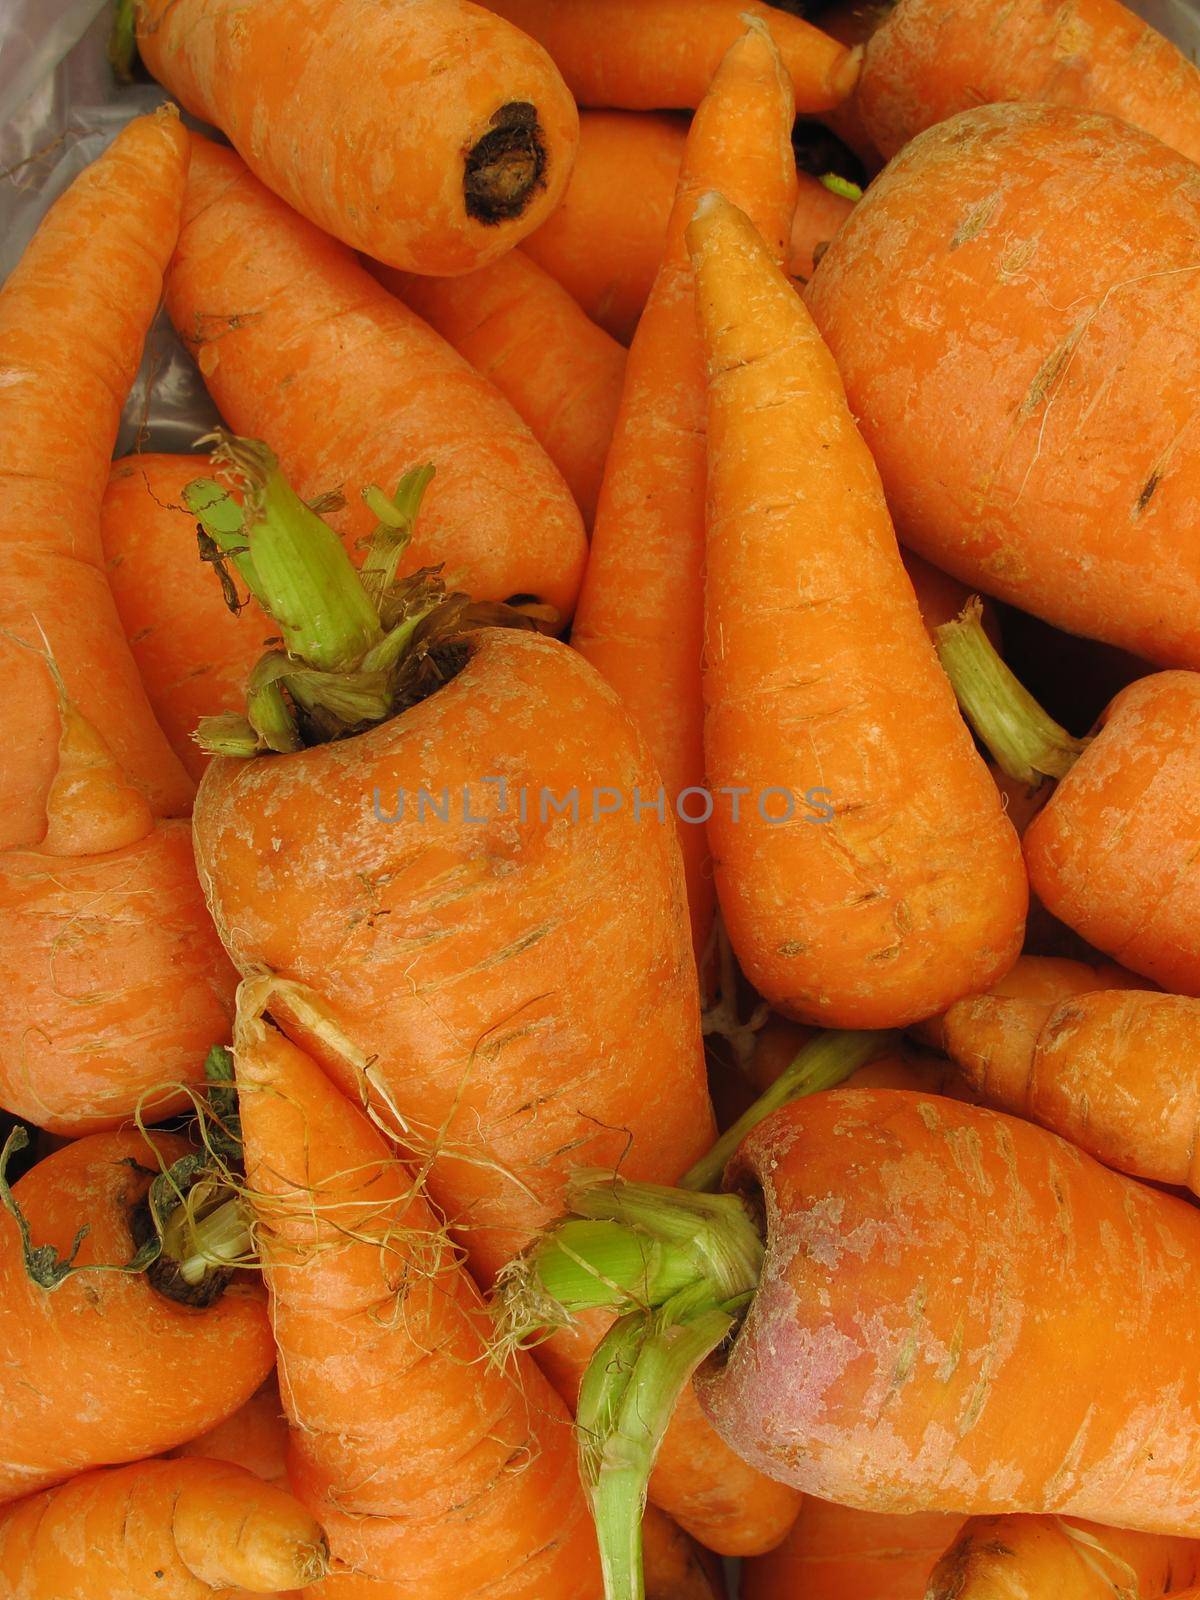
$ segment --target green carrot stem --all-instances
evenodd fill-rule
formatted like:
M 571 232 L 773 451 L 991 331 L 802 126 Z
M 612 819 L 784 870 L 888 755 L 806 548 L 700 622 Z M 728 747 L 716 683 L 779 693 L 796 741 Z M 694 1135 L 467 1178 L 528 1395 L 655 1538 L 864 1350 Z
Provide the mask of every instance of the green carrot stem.
M 1075 738 L 1052 719 L 1022 685 L 996 652 L 982 625 L 982 608 L 978 598 L 972 598 L 956 620 L 935 630 L 937 652 L 966 717 L 1004 772 L 1015 780 L 1036 788 L 1045 778 L 1063 778 L 1090 742 Z
M 832 172 L 828 172 L 822 175 L 819 180 L 823 186 L 831 192 L 841 197 L 856 203 L 863 197 L 863 190 L 859 185 Z
M 136 12 L 137 0 L 117 0 L 107 46 L 107 51 L 109 63 L 118 82 L 126 84 L 132 81 L 133 69 L 136 53 Z
M 776 1109 L 793 1100 L 837 1086 L 861 1066 L 887 1051 L 898 1035 L 889 1031 L 847 1031 L 827 1031 L 805 1045 L 775 1082 L 753 1104 L 679 1181 L 680 1188 L 702 1191 L 717 1190 L 726 1165 L 748 1133 Z

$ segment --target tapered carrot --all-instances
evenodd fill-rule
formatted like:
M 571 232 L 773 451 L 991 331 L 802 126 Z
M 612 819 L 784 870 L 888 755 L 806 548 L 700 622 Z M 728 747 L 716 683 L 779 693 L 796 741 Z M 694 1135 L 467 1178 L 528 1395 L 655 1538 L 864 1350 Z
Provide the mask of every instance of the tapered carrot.
M 433 279 L 376 267 L 375 276 L 461 353 L 504 394 L 560 470 L 590 528 L 624 378 L 625 353 L 619 344 L 586 316 L 564 288 L 518 249 L 474 273 L 452 279 Z
M 139 364 L 144 338 L 160 298 L 163 270 L 176 241 L 187 163 L 186 137 L 176 115 L 165 111 L 133 121 L 52 207 L 0 293 L 0 538 L 5 572 L 4 598 L 0 605 L 0 650 L 8 711 L 4 761 L 0 765 L 0 849 L 35 844 L 45 833 L 47 796 L 57 768 L 59 700 L 45 657 L 52 655 L 70 700 L 111 746 L 123 770 L 160 817 L 186 814 L 192 788 L 154 722 L 120 629 L 102 569 L 98 528 L 100 504 L 121 408 Z
M 376 0 L 267 0 L 248 11 L 241 0 L 124 0 L 123 9 L 136 11 L 138 48 L 147 67 L 192 114 L 222 129 L 259 179 L 308 219 L 351 246 L 402 269 L 444 275 L 469 271 L 506 252 L 552 211 L 567 181 L 578 132 L 575 105 L 545 52 L 526 36 L 468 0 L 414 0 L 402 5 L 379 5 Z
M 443 562 L 452 580 L 478 598 L 536 597 L 565 619 L 572 608 L 587 550 L 581 519 L 562 478 L 507 402 L 469 364 L 370 277 L 348 251 L 292 212 L 251 177 L 234 154 L 195 137 L 179 248 L 167 278 L 167 305 L 176 327 L 197 361 L 221 413 L 236 430 L 265 438 L 304 497 L 315 498 L 343 488 L 348 504 L 329 519 L 353 549 L 376 522 L 359 493 L 374 483 L 390 494 L 406 470 L 427 462 L 436 467 L 418 531 L 401 564 L 402 573 Z
M 595 1540 L 573 1461 L 569 1414 L 527 1356 L 510 1374 L 488 1363 L 488 1315 L 440 1224 L 363 1110 L 344 1099 L 316 1065 L 263 1019 L 264 985 L 244 990 L 234 1044 L 248 1191 L 258 1220 L 257 1243 L 271 1293 L 282 1397 L 292 1427 L 289 1472 L 296 1491 L 326 1528 L 334 1557 L 356 1572 L 406 1585 L 415 1594 L 461 1600 L 503 1584 L 506 1595 L 583 1600 L 601 1593 Z M 455 1537 L 461 1507 L 470 1506 L 470 1539 Z
M 807 1496 L 792 1532 L 777 1550 L 746 1564 L 742 1575 L 741 1600 L 926 1600 L 926 1586 L 932 1568 L 961 1527 L 961 1518 L 939 1512 L 889 1515 L 857 1510 Z
M 0 1214 L 0 1347 L 0 1403 L 4 1419 L 3 1463 L 0 1467 L 0 1501 L 10 1500 L 94 1466 L 127 1461 L 172 1448 L 236 1411 L 271 1371 L 275 1351 L 261 1285 L 249 1276 L 236 1277 L 221 1293 L 221 1274 L 214 1272 L 195 1289 L 175 1273 L 155 1272 L 156 1288 L 145 1274 L 89 1269 L 63 1277 L 63 1263 L 73 1257 L 76 1268 L 118 1267 L 136 1255 L 149 1186 L 163 1165 L 187 1155 L 187 1143 L 174 1135 L 125 1132 L 95 1135 L 72 1142 L 46 1157 L 14 1184 L 11 1192 L 40 1255 L 27 1262 L 17 1217 Z M 219 1293 L 203 1310 L 167 1296 Z
M 960 111 L 994 101 L 1037 101 L 1106 113 L 1148 131 L 1192 160 L 1200 159 L 1200 70 L 1168 39 L 1118 0 L 1082 0 L 1068 8 L 1047 7 L 1036 0 L 1018 0 L 999 9 L 988 0 L 901 0 L 887 11 L 868 43 L 855 104 L 873 141 L 889 157 L 916 134 Z
M 858 72 L 857 56 L 806 22 L 766 4 L 736 0 L 489 0 L 489 6 L 546 46 L 580 105 L 647 110 L 698 107 L 724 54 L 743 32 L 749 16 L 768 24 L 794 91 L 797 111 L 820 111 L 838 105 L 853 88 Z
M 691 126 L 659 274 L 634 340 L 593 532 L 591 553 L 572 633 L 572 643 L 612 684 L 647 741 L 678 825 L 695 949 L 701 960 L 709 937 L 713 908 L 712 868 L 703 823 L 706 808 L 701 695 L 705 465 L 703 360 L 695 317 L 693 279 L 683 234 L 700 194 L 717 184 L 728 188 L 751 212 L 781 257 L 796 193 L 787 80 L 770 34 L 756 23 L 729 49 Z
M 144 1461 L 116 1470 L 90 1472 L 0 1511 L 0 1580 L 7 1600 L 124 1600 L 153 1595 L 166 1600 L 206 1600 L 214 1594 L 270 1594 L 321 1578 L 327 1564 L 322 1530 L 290 1494 L 227 1462 L 194 1461 Z
M 1027 894 L 1018 841 L 953 703 L 901 563 L 877 474 L 847 407 L 836 369 L 800 301 L 743 214 L 718 196 L 705 200 L 689 231 L 709 370 L 709 503 L 705 600 L 705 753 L 710 785 L 743 801 L 736 821 L 732 804 L 715 809 L 708 826 L 723 913 L 738 960 L 755 988 L 787 1015 L 840 1027 L 895 1027 L 925 1017 L 1002 976 L 1019 952 Z M 818 783 L 833 817 L 823 821 L 802 798 Z
M 1015 1516 L 971 1518 L 931 1574 L 925 1600 L 1037 1600 L 1052 1594 L 1056 1600 L 1109 1600 L 1116 1595 L 1134 1595 L 1143 1600 L 1174 1593 L 1200 1575 L 1200 1542 L 1127 1531 L 1060 1517 Z

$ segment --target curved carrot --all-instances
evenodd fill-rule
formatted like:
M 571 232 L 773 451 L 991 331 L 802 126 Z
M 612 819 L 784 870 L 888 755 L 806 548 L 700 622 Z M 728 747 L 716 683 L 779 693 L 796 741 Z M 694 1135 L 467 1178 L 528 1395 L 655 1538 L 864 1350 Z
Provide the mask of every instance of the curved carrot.
M 1200 71 L 1176 46 L 1118 0 L 1079 0 L 1068 8 L 1047 7 L 1038 0 L 1018 0 L 999 9 L 989 0 L 897 0 L 869 39 L 855 103 L 870 136 L 885 156 L 891 156 L 916 134 L 956 113 L 992 101 L 1037 101 L 1106 113 L 1147 131 L 1193 160 L 1200 159 Z
M 371 531 L 375 519 L 359 496 L 372 483 L 390 493 L 406 470 L 428 461 L 436 467 L 419 528 L 401 564 L 402 573 L 443 562 L 452 580 L 479 598 L 537 597 L 565 619 L 573 606 L 587 550 L 580 516 L 560 476 L 509 404 L 454 351 L 369 276 L 344 248 L 287 209 L 248 173 L 234 154 L 195 137 L 179 247 L 167 277 L 167 306 L 177 330 L 195 357 L 221 413 L 237 431 L 260 436 L 275 450 L 300 494 L 313 499 L 344 489 L 348 504 L 328 517 L 351 548 Z
M 209 1600 L 214 1591 L 269 1595 L 321 1577 L 327 1560 L 322 1530 L 289 1493 L 228 1462 L 193 1461 L 145 1461 L 116 1470 L 90 1472 L 0 1511 L 0 1577 L 7 1600 L 117 1600 L 152 1594 L 166 1600 Z
M 0 1341 L 6 1354 L 0 1373 L 5 1445 L 0 1477 L 0 1501 L 16 1498 L 96 1465 L 128 1461 L 166 1450 L 194 1436 L 236 1411 L 264 1380 L 275 1358 L 262 1287 L 252 1280 L 236 1279 L 203 1311 L 166 1297 L 141 1274 L 89 1270 L 48 1288 L 30 1278 L 16 1218 L 0 1214 Z M 187 1152 L 187 1144 L 172 1134 L 101 1133 L 64 1145 L 28 1171 L 11 1190 L 35 1244 L 68 1258 L 80 1229 L 87 1229 L 74 1260 L 77 1266 L 126 1263 L 135 1253 L 140 1209 L 161 1163 L 173 1162 Z M 58 1274 L 47 1267 L 41 1274 L 49 1282 Z
M 1195 240 L 1200 224 L 1200 189 L 1194 165 L 1126 123 L 1051 106 L 995 105 L 964 113 L 915 138 L 870 187 L 823 257 L 805 296 L 838 365 L 850 404 L 877 463 L 900 538 L 923 556 L 968 583 L 1074 633 L 1116 644 L 1161 665 L 1200 666 L 1200 555 L 1186 531 L 1200 473 L 1200 452 L 1188 426 L 1200 359 Z
M 689 229 L 709 372 L 709 506 L 705 592 L 705 756 L 711 788 L 743 799 L 736 822 L 731 804 L 715 810 L 708 824 L 723 915 L 741 965 L 756 989 L 778 1009 L 804 1020 L 844 1027 L 898 1027 L 996 981 L 1019 953 L 1027 893 L 1019 846 L 938 665 L 900 559 L 878 477 L 847 406 L 835 366 L 797 296 L 742 212 L 713 195 Z
M 546 47 L 578 101 L 583 105 L 647 110 L 698 107 L 722 58 L 744 30 L 748 17 L 768 25 L 794 89 L 796 111 L 821 111 L 838 105 L 854 87 L 858 71 L 857 56 L 806 22 L 766 4 L 736 0 L 488 0 L 491 7 Z
M 624 379 L 625 352 L 613 338 L 593 323 L 558 282 L 518 249 L 472 274 L 453 279 L 420 277 L 380 267 L 373 269 L 380 282 L 427 322 L 505 395 L 558 467 L 590 528 Z
M 187 162 L 186 137 L 175 113 L 165 111 L 133 121 L 52 207 L 0 293 L 0 535 L 6 578 L 0 613 L 0 650 L 8 710 L 5 759 L 0 766 L 0 849 L 35 844 L 45 833 L 47 796 L 57 768 L 59 709 L 56 684 L 44 661 L 51 655 L 70 700 L 112 748 L 122 769 L 160 817 L 187 814 L 192 788 L 156 727 L 123 639 L 102 569 L 98 528 L 100 503 L 122 405 L 136 373 L 145 336 L 160 298 L 163 270 L 176 242 Z
M 1140 1600 L 1177 1593 L 1179 1586 L 1200 1577 L 1200 1542 L 1127 1531 L 1058 1517 L 1017 1516 L 972 1518 L 932 1572 L 925 1600 L 1033 1600 L 1052 1593 L 1056 1600 L 1109 1600 L 1116 1594 L 1136 1594 Z
M 577 136 L 576 107 L 548 57 L 533 41 L 469 0 L 420 0 L 396 7 L 367 0 L 267 0 L 248 11 L 241 0 L 135 0 L 139 51 L 148 68 L 194 116 L 223 130 L 258 178 L 309 220 L 351 246 L 401 269 L 444 275 L 469 271 L 505 253 L 552 211 L 567 181 Z
M 757 23 L 734 44 L 721 63 L 689 133 L 661 268 L 634 340 L 593 532 L 591 553 L 572 632 L 572 643 L 611 683 L 647 741 L 677 821 L 697 960 L 703 959 L 713 914 L 712 868 L 703 824 L 705 783 L 701 689 L 705 476 L 703 360 L 696 323 L 693 278 L 683 234 L 700 194 L 714 185 L 727 186 L 751 210 L 781 256 L 796 192 L 787 82 L 770 34 Z
M 858 1510 L 806 1496 L 794 1530 L 777 1550 L 746 1564 L 742 1574 L 741 1600 L 878 1600 L 926 1600 L 926 1587 L 932 1568 L 962 1526 L 960 1517 L 938 1512 L 890 1515 Z

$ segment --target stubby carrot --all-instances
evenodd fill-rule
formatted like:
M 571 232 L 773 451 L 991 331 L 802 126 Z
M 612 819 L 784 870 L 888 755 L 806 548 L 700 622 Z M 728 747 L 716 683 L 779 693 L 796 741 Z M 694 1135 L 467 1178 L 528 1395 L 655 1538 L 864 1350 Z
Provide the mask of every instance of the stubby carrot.
M 150 1594 L 165 1600 L 209 1600 L 213 1594 L 273 1594 L 322 1577 L 328 1560 L 321 1528 L 289 1493 L 228 1462 L 196 1461 L 145 1461 L 115 1470 L 90 1472 L 0 1511 L 0 1577 L 7 1600 L 127 1600 Z
M 870 136 L 885 156 L 891 156 L 918 132 L 981 103 L 1004 101 L 1045 102 L 1108 114 L 1144 129 L 1192 160 L 1200 159 L 1200 70 L 1167 38 L 1118 0 L 1081 0 L 1068 7 L 1049 7 L 1036 0 L 1017 0 L 999 9 L 989 0 L 900 0 L 884 14 L 869 41 L 854 103 Z
M 98 529 L 100 504 L 121 410 L 140 361 L 143 342 L 161 295 L 162 273 L 176 241 L 187 165 L 186 136 L 174 112 L 135 119 L 52 207 L 0 293 L 0 540 L 5 572 L 0 635 L 8 720 L 0 776 L 0 848 L 36 844 L 46 831 L 46 799 L 57 769 L 59 698 L 44 659 L 52 656 L 70 700 L 110 744 L 122 768 L 159 817 L 187 814 L 192 787 L 157 728 L 125 644 L 104 575 Z
M 718 184 L 745 204 L 781 258 L 796 194 L 788 83 L 768 29 L 756 22 L 727 52 L 691 125 L 659 272 L 634 340 L 593 532 L 591 553 L 572 633 L 572 643 L 613 686 L 646 740 L 677 820 L 696 955 L 702 961 L 713 921 L 713 880 L 703 816 L 711 803 L 706 794 L 701 686 L 705 517 L 704 366 L 696 320 L 693 280 L 684 234 L 700 194 Z
M 1125 122 L 1052 106 L 1012 104 L 967 111 L 915 138 L 876 179 L 825 253 L 806 292 L 807 304 L 839 367 L 853 412 L 873 453 L 901 539 L 942 569 L 1069 632 L 1108 641 L 1160 665 L 1200 666 L 1200 554 L 1187 533 L 1200 469 L 1200 451 L 1188 426 L 1200 357 L 1200 283 L 1193 246 L 1200 223 L 1198 167 Z
M 359 493 L 374 483 L 390 494 L 406 470 L 427 462 L 436 468 L 419 527 L 399 570 L 444 563 L 449 578 L 477 598 L 506 600 L 515 595 L 541 600 L 565 620 L 573 606 L 587 550 L 582 521 L 562 478 L 510 405 L 457 353 L 370 276 L 349 251 L 292 212 L 252 177 L 235 155 L 195 136 L 179 246 L 167 277 L 167 308 L 223 416 L 236 431 L 263 438 L 276 452 L 300 494 L 312 500 L 343 489 L 347 503 L 328 517 L 353 550 L 376 522 Z
M 878 476 L 846 403 L 836 368 L 799 299 L 744 215 L 719 196 L 710 197 L 689 229 L 709 375 L 709 450 L 704 745 L 710 786 L 728 799 L 707 823 L 721 907 L 735 952 L 752 985 L 779 1011 L 835 1027 L 894 1027 L 918 1020 L 997 980 L 1019 954 L 1028 892 L 1018 842 L 952 700 L 900 559 Z
M 740 1600 L 927 1600 L 926 1588 L 931 1570 L 961 1527 L 960 1517 L 939 1512 L 890 1515 L 858 1510 L 807 1496 L 793 1530 L 777 1550 L 746 1564 L 743 1571 Z
M 578 135 L 574 102 L 544 51 L 528 37 L 468 0 L 414 0 L 404 5 L 380 5 L 374 0 L 267 0 L 248 10 L 241 0 L 124 0 L 123 9 L 136 11 L 138 48 L 147 67 L 196 117 L 223 130 L 258 178 L 309 220 L 354 248 L 402 269 L 446 276 L 471 270 L 505 253 L 552 211 L 566 184 Z
M 590 528 L 624 379 L 625 352 L 615 339 L 590 320 L 559 283 L 519 249 L 478 271 L 453 279 L 421 277 L 380 267 L 373 270 L 382 283 L 435 329 L 503 393 L 560 470 Z
M 0 1215 L 0 1317 L 5 1361 L 0 1367 L 0 1402 L 4 1418 L 4 1449 L 0 1480 L 0 1501 L 17 1498 L 97 1465 L 128 1461 L 169 1449 L 210 1427 L 239 1408 L 272 1370 L 274 1347 L 261 1285 L 244 1274 L 221 1289 L 225 1275 L 214 1268 L 190 1284 L 176 1272 L 181 1258 L 164 1254 L 151 1281 L 144 1272 L 108 1271 L 132 1260 L 142 1242 L 147 1192 L 163 1166 L 188 1154 L 187 1143 L 174 1135 L 125 1132 L 92 1135 L 65 1145 L 39 1162 L 11 1188 L 36 1256 L 28 1259 L 19 1219 L 7 1211 Z M 218 1296 L 202 1309 L 186 1301 Z M 65 1274 L 68 1260 L 80 1270 Z
M 1116 1595 L 1135 1595 L 1141 1600 L 1175 1593 L 1200 1575 L 1200 1542 L 1127 1531 L 1060 1517 L 1015 1516 L 972 1518 L 932 1572 L 924 1600 L 1037 1600 L 1052 1594 L 1056 1600 L 1109 1600 Z
M 757 18 L 770 28 L 795 92 L 795 109 L 816 112 L 838 105 L 853 89 L 859 65 L 856 55 L 806 22 L 766 4 L 736 0 L 489 0 L 490 7 L 538 40 L 550 53 L 580 105 L 640 110 L 698 107 L 722 58 L 743 31 L 748 17 Z

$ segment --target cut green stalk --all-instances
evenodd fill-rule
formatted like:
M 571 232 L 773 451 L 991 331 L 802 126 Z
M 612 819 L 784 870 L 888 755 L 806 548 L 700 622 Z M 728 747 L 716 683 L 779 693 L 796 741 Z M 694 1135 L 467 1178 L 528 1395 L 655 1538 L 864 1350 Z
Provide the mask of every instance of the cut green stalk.
M 864 192 L 860 186 L 836 174 L 830 172 L 822 175 L 820 179 L 821 184 L 831 192 L 841 197 L 856 203 L 861 200 Z
M 1033 788 L 1047 778 L 1063 778 L 1091 741 L 1073 737 L 1044 711 L 998 655 L 983 627 L 981 602 L 974 596 L 957 619 L 934 630 L 937 652 L 968 720 L 1006 775 Z
M 704 1191 L 718 1189 L 727 1163 L 750 1131 L 779 1107 L 796 1099 L 837 1086 L 863 1065 L 881 1055 L 895 1042 L 897 1035 L 890 1031 L 846 1031 L 827 1031 L 805 1045 L 781 1075 L 679 1181 L 681 1188 Z

